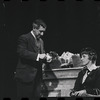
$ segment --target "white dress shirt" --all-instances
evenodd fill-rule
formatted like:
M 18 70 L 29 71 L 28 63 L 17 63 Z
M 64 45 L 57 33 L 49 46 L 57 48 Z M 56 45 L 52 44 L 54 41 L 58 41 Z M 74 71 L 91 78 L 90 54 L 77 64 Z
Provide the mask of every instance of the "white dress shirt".
M 32 36 L 36 39 L 36 37 L 33 32 L 32 30 L 31 32 Z M 40 53 L 39 55 L 38 53 L 36 61 L 39 61 L 39 57 Z

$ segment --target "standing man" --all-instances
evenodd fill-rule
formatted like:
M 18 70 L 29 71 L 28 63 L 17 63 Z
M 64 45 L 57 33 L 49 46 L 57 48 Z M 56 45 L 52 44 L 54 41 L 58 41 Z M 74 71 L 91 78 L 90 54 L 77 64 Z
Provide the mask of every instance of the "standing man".
M 82 63 L 84 67 L 79 73 L 75 83 L 73 91 L 69 94 L 72 96 L 80 96 L 85 97 L 90 96 L 94 97 L 92 96 L 100 96 L 100 67 L 96 66 L 96 63 L 97 55 L 95 51 L 96 50 L 94 50 L 90 48 L 84 48 L 83 50 L 82 48 L 81 57 Z
M 33 27 L 32 31 L 27 34 L 24 34 L 19 37 L 18 41 L 18 45 L 17 49 L 18 57 L 19 57 L 17 66 L 16 70 L 15 77 L 17 84 L 17 95 L 19 100 L 22 98 L 28 98 L 30 100 L 38 100 L 38 99 L 40 96 L 41 83 L 42 75 L 42 60 L 44 60 L 46 56 L 45 52 L 44 51 L 43 41 L 40 37 L 44 34 L 44 32 L 46 29 L 46 25 L 42 20 L 38 19 L 33 22 Z

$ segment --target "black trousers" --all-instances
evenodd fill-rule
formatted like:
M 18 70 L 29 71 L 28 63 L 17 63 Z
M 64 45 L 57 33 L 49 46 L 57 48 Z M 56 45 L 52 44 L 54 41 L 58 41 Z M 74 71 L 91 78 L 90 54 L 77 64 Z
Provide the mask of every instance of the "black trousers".
M 39 81 L 37 81 L 34 83 L 35 82 L 23 83 L 19 81 L 17 81 L 17 99 L 20 100 L 23 98 L 28 98 L 28 100 L 39 100 L 40 99 L 41 85 L 41 80 L 36 79 Z

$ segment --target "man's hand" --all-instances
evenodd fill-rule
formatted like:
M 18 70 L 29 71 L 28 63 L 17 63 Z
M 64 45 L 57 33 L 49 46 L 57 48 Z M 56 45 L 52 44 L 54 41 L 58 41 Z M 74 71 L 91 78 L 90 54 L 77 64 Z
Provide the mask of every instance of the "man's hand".
M 46 54 L 39 54 L 39 58 L 41 59 L 45 59 L 46 58 Z
M 52 60 L 52 58 L 47 52 L 46 57 L 47 62 L 51 62 Z

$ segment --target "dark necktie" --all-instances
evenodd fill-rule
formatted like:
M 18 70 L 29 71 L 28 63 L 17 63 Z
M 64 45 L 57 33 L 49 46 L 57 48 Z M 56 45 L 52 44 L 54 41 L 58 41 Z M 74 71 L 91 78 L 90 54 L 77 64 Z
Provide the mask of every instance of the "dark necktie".
M 90 73 L 90 71 L 86 66 L 85 71 L 86 73 L 86 70 L 88 75 Z
M 88 71 L 87 69 L 87 75 L 91 74 L 90 73 L 89 69 Z

